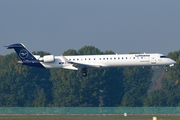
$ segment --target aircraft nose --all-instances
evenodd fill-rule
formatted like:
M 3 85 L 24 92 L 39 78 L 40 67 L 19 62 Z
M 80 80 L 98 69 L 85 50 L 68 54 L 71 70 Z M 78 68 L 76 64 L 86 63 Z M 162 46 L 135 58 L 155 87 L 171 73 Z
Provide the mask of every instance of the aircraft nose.
M 176 61 L 172 60 L 174 65 L 175 63 L 176 65 Z
M 169 62 L 172 64 L 176 64 L 176 61 L 172 60 L 171 58 Z
M 176 65 L 176 61 L 175 61 L 171 59 L 169 62 L 170 62 L 170 66 L 169 64 L 170 67 L 174 66 L 175 63 Z

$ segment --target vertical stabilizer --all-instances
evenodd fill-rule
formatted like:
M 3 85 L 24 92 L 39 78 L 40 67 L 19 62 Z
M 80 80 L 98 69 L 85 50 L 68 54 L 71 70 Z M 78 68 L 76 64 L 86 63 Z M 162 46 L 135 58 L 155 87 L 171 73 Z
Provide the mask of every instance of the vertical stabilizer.
M 6 49 L 14 49 L 21 60 L 22 61 L 18 61 L 18 63 L 25 65 L 39 67 L 40 68 L 44 68 L 44 67 L 35 57 L 32 53 L 28 51 L 26 47 L 21 43 L 16 43 L 18 44 L 13 44 L 8 46 L 4 46 L 8 48 Z
M 22 61 L 29 60 L 36 60 L 36 59 L 32 54 L 32 53 L 28 51 L 26 47 L 21 43 L 16 43 L 18 44 L 14 44 L 7 46 L 8 48 L 6 49 L 14 49 L 19 57 Z

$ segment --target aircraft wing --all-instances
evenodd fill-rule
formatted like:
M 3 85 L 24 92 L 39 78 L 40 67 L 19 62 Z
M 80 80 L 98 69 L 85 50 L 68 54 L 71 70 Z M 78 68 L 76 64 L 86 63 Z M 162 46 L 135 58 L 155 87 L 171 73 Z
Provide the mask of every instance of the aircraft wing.
M 96 65 L 84 64 L 71 61 L 70 61 L 65 57 L 62 55 L 61 54 L 62 57 L 66 62 L 71 64 L 75 67 L 79 69 L 98 69 L 102 67 L 100 65 Z

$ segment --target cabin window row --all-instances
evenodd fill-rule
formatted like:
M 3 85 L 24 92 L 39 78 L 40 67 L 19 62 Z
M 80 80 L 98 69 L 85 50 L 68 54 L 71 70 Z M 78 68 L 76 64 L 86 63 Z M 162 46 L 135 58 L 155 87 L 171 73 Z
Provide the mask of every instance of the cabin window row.
M 128 57 L 120 57 L 122 58 L 118 57 L 119 58 L 114 57 L 116 58 L 99 58 L 99 60 L 114 60 L 112 59 L 117 60 L 123 59 L 121 60 L 125 59 L 128 59 Z M 129 57 L 129 59 L 149 59 L 149 57 Z M 82 60 L 80 61 L 84 60 L 81 58 L 82 59 L 76 58 L 78 59 L 68 59 L 71 61 L 72 60 L 73 61 L 78 60 L 76 61 Z M 96 60 L 96 58 L 84 58 L 85 61 L 86 60 Z

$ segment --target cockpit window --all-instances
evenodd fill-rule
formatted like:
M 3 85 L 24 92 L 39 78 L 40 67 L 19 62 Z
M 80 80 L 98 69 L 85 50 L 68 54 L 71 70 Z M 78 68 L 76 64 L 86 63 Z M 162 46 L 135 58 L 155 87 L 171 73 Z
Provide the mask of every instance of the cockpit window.
M 169 58 L 166 56 L 160 56 L 160 58 Z

